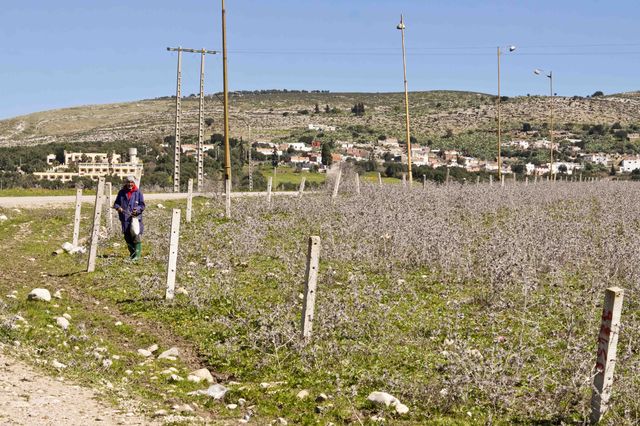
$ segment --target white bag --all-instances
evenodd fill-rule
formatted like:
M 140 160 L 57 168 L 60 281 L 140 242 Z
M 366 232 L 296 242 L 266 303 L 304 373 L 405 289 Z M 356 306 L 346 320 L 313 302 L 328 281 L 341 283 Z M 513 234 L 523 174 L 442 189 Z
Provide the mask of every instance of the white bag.
M 134 237 L 139 235 L 140 233 L 140 223 L 138 217 L 134 217 L 132 218 L 131 229 L 131 233 Z

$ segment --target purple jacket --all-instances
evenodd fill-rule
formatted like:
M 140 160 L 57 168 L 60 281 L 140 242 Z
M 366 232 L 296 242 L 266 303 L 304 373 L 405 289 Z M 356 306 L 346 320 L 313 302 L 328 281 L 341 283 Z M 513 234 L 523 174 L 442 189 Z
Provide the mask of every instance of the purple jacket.
M 132 214 L 135 210 L 140 223 L 140 232 L 142 235 L 144 228 L 142 218 L 142 213 L 145 208 L 144 198 L 142 192 L 138 189 L 132 193 L 130 199 L 127 198 L 128 188 L 124 187 L 119 191 L 113 206 L 114 209 L 122 208 L 123 212 L 118 214 L 121 222 L 123 233 L 127 232 L 131 224 L 133 218 Z

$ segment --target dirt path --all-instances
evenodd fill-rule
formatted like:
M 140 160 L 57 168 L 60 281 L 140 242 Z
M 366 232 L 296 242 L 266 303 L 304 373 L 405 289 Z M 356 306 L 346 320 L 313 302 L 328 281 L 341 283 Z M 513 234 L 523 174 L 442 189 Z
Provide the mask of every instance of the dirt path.
M 130 413 L 123 413 L 96 400 L 95 392 L 87 388 L 60 381 L 41 374 L 27 365 L 0 352 L 0 424 L 7 425 L 142 425 L 158 424 Z

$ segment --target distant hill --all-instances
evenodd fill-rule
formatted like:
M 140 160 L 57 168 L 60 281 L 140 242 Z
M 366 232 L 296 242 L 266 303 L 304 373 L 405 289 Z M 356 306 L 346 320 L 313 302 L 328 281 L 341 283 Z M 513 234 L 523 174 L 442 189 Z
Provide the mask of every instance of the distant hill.
M 291 92 L 259 93 L 243 92 L 230 95 L 230 135 L 246 138 L 268 140 L 286 136 L 295 130 L 307 129 L 309 123 L 335 126 L 342 130 L 337 135 L 341 138 L 349 138 L 352 126 L 365 126 L 370 133 L 403 138 L 404 122 L 403 93 L 361 93 Z M 0 146 L 30 145 L 54 142 L 68 142 L 157 139 L 173 134 L 175 103 L 173 97 L 124 103 L 82 106 L 34 113 L 0 121 Z M 419 139 L 452 135 L 494 132 L 496 125 L 496 97 L 488 94 L 450 91 L 410 92 L 411 134 Z M 640 124 L 640 91 L 591 98 L 575 97 L 557 97 L 553 99 L 554 120 L 559 128 L 567 123 L 578 124 Z M 522 96 L 502 100 L 502 113 L 504 130 L 520 128 L 524 122 L 538 125 L 549 121 L 550 99 L 538 96 Z M 197 135 L 198 115 L 198 98 L 190 97 L 182 101 L 182 137 Z M 222 133 L 222 104 L 219 96 L 207 96 L 205 104 L 205 118 L 213 118 L 213 124 L 206 127 L 206 134 Z M 362 102 L 365 106 L 365 115 L 359 118 L 350 112 L 353 105 Z M 316 103 L 320 113 L 315 113 Z

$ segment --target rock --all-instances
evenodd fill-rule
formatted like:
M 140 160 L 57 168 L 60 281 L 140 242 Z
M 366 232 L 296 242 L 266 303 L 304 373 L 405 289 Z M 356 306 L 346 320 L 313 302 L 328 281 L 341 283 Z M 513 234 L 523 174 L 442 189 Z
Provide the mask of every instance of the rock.
M 173 347 L 168 350 L 163 352 L 163 353 L 158 356 L 158 359 L 165 359 L 174 360 L 178 358 L 179 356 L 179 352 L 178 348 L 174 347 Z
M 309 395 L 309 391 L 305 389 L 306 390 L 302 390 L 296 394 L 297 398 L 302 399 L 300 400 L 307 398 Z
M 64 313 L 63 316 L 65 318 L 68 320 L 71 320 L 72 318 L 70 314 L 66 313 Z
M 383 404 L 388 407 L 399 403 L 398 399 L 392 395 L 385 392 L 376 392 L 369 393 L 367 400 L 374 403 Z
M 152 356 L 152 353 L 149 351 L 145 349 L 138 349 L 137 353 L 140 355 L 144 357 L 148 357 Z
M 192 412 L 195 410 L 188 404 L 185 404 L 181 405 L 175 405 L 172 407 L 174 411 L 181 412 Z
M 6 215 L 2 214 L 0 214 L 0 221 L 4 221 L 8 220 L 8 217 Z
M 409 410 L 407 406 L 401 403 L 397 403 L 399 404 L 396 404 L 395 409 L 398 414 L 404 414 L 408 413 Z
M 326 394 L 322 393 L 316 397 L 316 402 L 323 402 L 327 400 L 328 398 L 328 396 Z
M 165 206 L 163 204 L 159 203 L 155 206 L 159 209 L 165 209 Z
M 70 324 L 67 318 L 63 317 L 57 317 L 56 320 L 57 325 L 63 329 L 63 330 L 67 330 L 68 329 Z
M 285 418 L 279 417 L 277 420 L 277 424 L 282 425 L 286 425 L 284 426 L 288 425 L 288 423 Z
M 246 403 L 246 399 L 242 398 L 240 398 L 238 399 L 238 403 L 240 406 L 244 406 Z
M 203 380 L 205 380 L 209 383 L 213 383 L 214 379 L 208 369 L 204 368 L 198 370 L 192 371 L 189 375 L 188 379 L 191 381 L 199 382 Z M 190 379 L 193 377 L 197 379 L 198 380 Z
M 177 382 L 185 380 L 180 376 L 176 374 L 171 374 L 170 378 L 169 376 L 169 381 L 173 382 Z
M 158 349 L 158 345 L 156 344 L 152 344 L 154 345 L 149 346 L 146 350 L 152 353 L 156 352 Z
M 220 384 L 215 384 L 211 386 L 206 390 L 206 394 L 210 396 L 216 400 L 220 400 L 224 398 L 224 397 L 228 391 L 228 389 L 224 386 Z
M 113 325 L 117 326 L 121 326 L 124 324 L 120 321 L 118 321 Z
M 61 290 L 57 290 L 53 295 L 53 297 L 57 299 L 61 299 L 62 297 Z
M 236 409 L 239 406 L 236 404 L 228 404 L 226 405 L 227 409 L 232 410 Z
M 178 295 L 183 295 L 188 296 L 189 294 L 187 290 L 183 287 L 179 287 L 175 290 L 175 294 Z
M 375 415 L 370 418 L 370 420 L 373 422 L 377 422 L 375 423 L 382 422 L 380 423 L 385 422 L 385 418 L 381 416 L 375 416 Z
M 32 300 L 50 302 L 51 300 L 51 296 L 49 290 L 41 288 L 35 288 L 27 296 L 28 300 Z
M 103 360 L 102 364 L 104 368 L 109 368 L 113 363 L 113 361 L 112 360 L 107 358 Z
M 169 413 L 166 410 L 162 409 L 155 411 L 152 416 L 153 417 L 160 417 L 165 416 Z
M 61 363 L 54 359 L 51 364 L 52 366 L 53 367 L 59 370 L 67 368 L 67 365 Z

